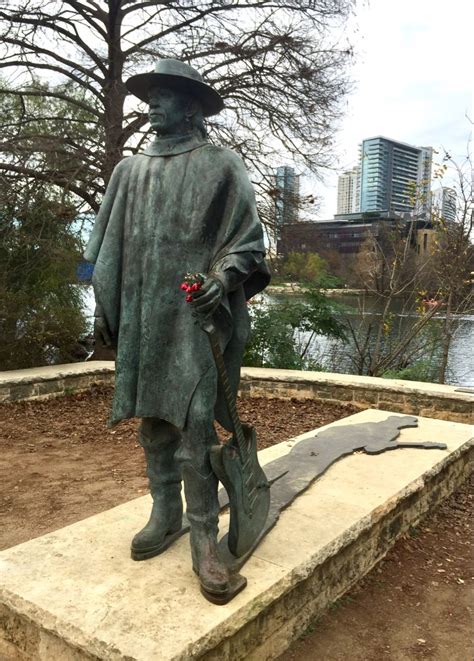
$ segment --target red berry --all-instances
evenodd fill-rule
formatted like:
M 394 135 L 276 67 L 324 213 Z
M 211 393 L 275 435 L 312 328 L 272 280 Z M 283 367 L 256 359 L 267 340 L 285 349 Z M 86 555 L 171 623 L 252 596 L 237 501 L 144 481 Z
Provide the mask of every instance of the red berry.
M 187 302 L 191 302 L 193 301 L 193 297 L 189 294 L 185 297 L 185 301 Z

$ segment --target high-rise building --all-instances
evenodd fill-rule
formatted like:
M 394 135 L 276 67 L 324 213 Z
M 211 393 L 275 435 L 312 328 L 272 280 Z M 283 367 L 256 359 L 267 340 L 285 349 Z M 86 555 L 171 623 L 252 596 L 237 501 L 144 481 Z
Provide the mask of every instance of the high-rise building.
M 449 222 L 453 222 L 456 217 L 456 193 L 454 189 L 447 187 L 440 187 L 440 188 L 432 192 L 432 210 L 435 215 Z
M 345 172 L 338 177 L 337 202 L 337 214 L 357 213 L 360 208 L 360 166 L 356 166 L 350 170 Z
M 275 202 L 276 208 L 276 223 L 278 227 L 298 221 L 299 195 L 299 175 L 296 174 L 294 168 L 287 166 L 281 166 L 276 169 L 275 181 L 277 193 Z
M 431 194 L 432 172 L 432 163 L 433 149 L 430 147 L 421 147 L 420 152 L 419 167 L 417 185 L 417 197 L 415 209 L 415 214 L 429 220 L 431 211 Z
M 363 140 L 361 151 L 361 169 L 360 208 L 361 212 L 384 211 L 400 213 L 414 213 L 419 217 L 428 216 L 430 205 L 430 196 L 432 151 L 430 147 L 418 147 L 395 141 L 381 136 Z

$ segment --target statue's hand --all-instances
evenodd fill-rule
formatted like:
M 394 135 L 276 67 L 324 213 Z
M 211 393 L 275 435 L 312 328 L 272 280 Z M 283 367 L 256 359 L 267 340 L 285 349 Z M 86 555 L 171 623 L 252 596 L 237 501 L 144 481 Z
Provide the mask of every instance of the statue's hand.
M 100 341 L 104 346 L 109 347 L 113 346 L 113 342 L 105 317 L 101 316 L 96 316 L 94 323 L 94 337 Z
M 216 278 L 208 276 L 199 291 L 192 292 L 192 305 L 195 311 L 204 315 L 210 315 L 216 310 L 224 295 L 224 286 L 221 281 Z

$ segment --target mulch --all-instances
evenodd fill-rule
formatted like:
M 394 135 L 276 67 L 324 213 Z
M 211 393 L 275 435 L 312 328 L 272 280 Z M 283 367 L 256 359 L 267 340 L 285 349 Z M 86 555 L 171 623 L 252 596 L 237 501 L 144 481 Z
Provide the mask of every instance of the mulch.
M 109 430 L 106 426 L 113 392 L 112 387 L 93 387 L 90 391 L 44 400 L 22 401 L 0 405 L 0 469 L 3 475 L 0 490 L 0 512 L 2 516 L 2 526 L 0 532 L 0 549 L 17 544 L 89 516 L 146 493 L 147 489 L 143 452 L 137 441 L 138 419 L 126 420 Z M 350 405 L 327 404 L 315 401 L 251 398 L 238 401 L 241 419 L 256 425 L 259 450 L 352 414 L 358 410 Z

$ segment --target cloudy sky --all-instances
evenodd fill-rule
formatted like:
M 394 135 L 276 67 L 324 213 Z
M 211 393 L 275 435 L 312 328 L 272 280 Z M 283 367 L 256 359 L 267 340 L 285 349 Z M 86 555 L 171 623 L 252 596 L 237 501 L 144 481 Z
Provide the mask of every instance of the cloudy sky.
M 370 0 L 363 5 L 360 1 L 356 14 L 349 26 L 349 37 L 356 50 L 356 61 L 352 71 L 355 90 L 347 100 L 346 113 L 337 136 L 336 149 L 339 171 L 349 168 L 357 162 L 358 143 L 364 138 L 380 135 L 421 146 L 445 147 L 454 156 L 462 157 L 465 152 L 471 126 L 466 114 L 472 119 L 473 75 L 472 27 L 474 23 L 474 3 L 470 0 Z M 325 185 L 316 184 L 316 193 L 323 198 L 318 218 L 331 218 L 336 210 L 337 173 L 327 175 Z

